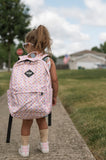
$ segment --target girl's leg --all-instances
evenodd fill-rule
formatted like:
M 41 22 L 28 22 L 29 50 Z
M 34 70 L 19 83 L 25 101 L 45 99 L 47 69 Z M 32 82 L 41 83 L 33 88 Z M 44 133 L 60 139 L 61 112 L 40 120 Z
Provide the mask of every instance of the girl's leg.
M 22 145 L 28 145 L 29 143 L 30 129 L 32 125 L 33 121 L 32 119 L 30 120 L 23 120 L 22 124 L 21 133 L 21 141 Z
M 22 124 L 21 133 L 22 136 L 29 136 L 30 134 L 30 129 L 32 125 L 33 121 L 33 119 L 29 120 L 23 120 Z
M 42 118 L 36 119 L 37 124 L 38 124 L 40 136 L 40 142 L 44 143 L 48 141 L 48 126 L 46 120 L 46 118 L 44 117 Z
M 48 129 L 48 124 L 47 126 L 46 118 L 44 117 L 42 118 L 36 119 L 37 125 L 38 123 L 39 130 Z
M 19 149 L 19 154 L 24 157 L 28 157 L 29 155 L 29 141 L 30 129 L 32 125 L 33 121 L 34 120 L 23 120 L 22 124 L 21 133 L 21 147 Z

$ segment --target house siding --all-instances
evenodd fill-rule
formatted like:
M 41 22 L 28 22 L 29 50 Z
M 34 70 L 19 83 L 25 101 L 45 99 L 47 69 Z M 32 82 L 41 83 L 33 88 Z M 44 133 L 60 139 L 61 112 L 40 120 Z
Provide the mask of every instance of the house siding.
M 103 56 L 99 56 L 95 54 L 89 53 L 84 54 L 83 52 L 83 55 L 79 56 L 81 55 L 75 56 L 77 55 L 73 56 L 75 55 L 71 56 L 70 54 L 71 59 L 70 57 L 69 66 L 69 68 L 72 69 L 78 69 L 80 67 L 84 67 L 85 69 L 89 69 L 98 68 L 98 64 L 105 64 L 106 62 L 106 60 L 104 54 L 100 54 Z

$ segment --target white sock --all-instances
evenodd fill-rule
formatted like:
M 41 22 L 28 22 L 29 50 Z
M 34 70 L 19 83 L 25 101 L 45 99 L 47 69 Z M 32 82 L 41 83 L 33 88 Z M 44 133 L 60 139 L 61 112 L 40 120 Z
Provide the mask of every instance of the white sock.
M 40 134 L 40 142 L 42 142 L 43 143 L 48 141 L 48 129 L 41 129 L 43 130 L 39 130 Z
M 24 146 L 28 146 L 29 142 L 29 136 L 21 136 L 21 145 Z

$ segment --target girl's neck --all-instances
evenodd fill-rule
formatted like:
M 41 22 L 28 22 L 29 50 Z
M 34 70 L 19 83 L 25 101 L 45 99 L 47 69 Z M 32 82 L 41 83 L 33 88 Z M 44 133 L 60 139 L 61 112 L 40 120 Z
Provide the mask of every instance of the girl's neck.
M 27 56 L 31 58 L 30 54 L 32 53 L 36 55 L 43 54 L 42 52 L 38 51 L 30 51 L 32 52 L 28 53 L 29 55 Z

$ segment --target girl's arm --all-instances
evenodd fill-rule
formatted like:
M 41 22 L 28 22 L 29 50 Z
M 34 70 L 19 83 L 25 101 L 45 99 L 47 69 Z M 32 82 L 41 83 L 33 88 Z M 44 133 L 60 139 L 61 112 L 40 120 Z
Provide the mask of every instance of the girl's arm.
M 50 57 L 51 65 L 50 71 L 52 84 L 53 92 L 53 102 L 54 100 L 53 104 L 56 105 L 56 100 L 58 92 L 58 80 L 56 71 L 56 67 L 54 62 Z

